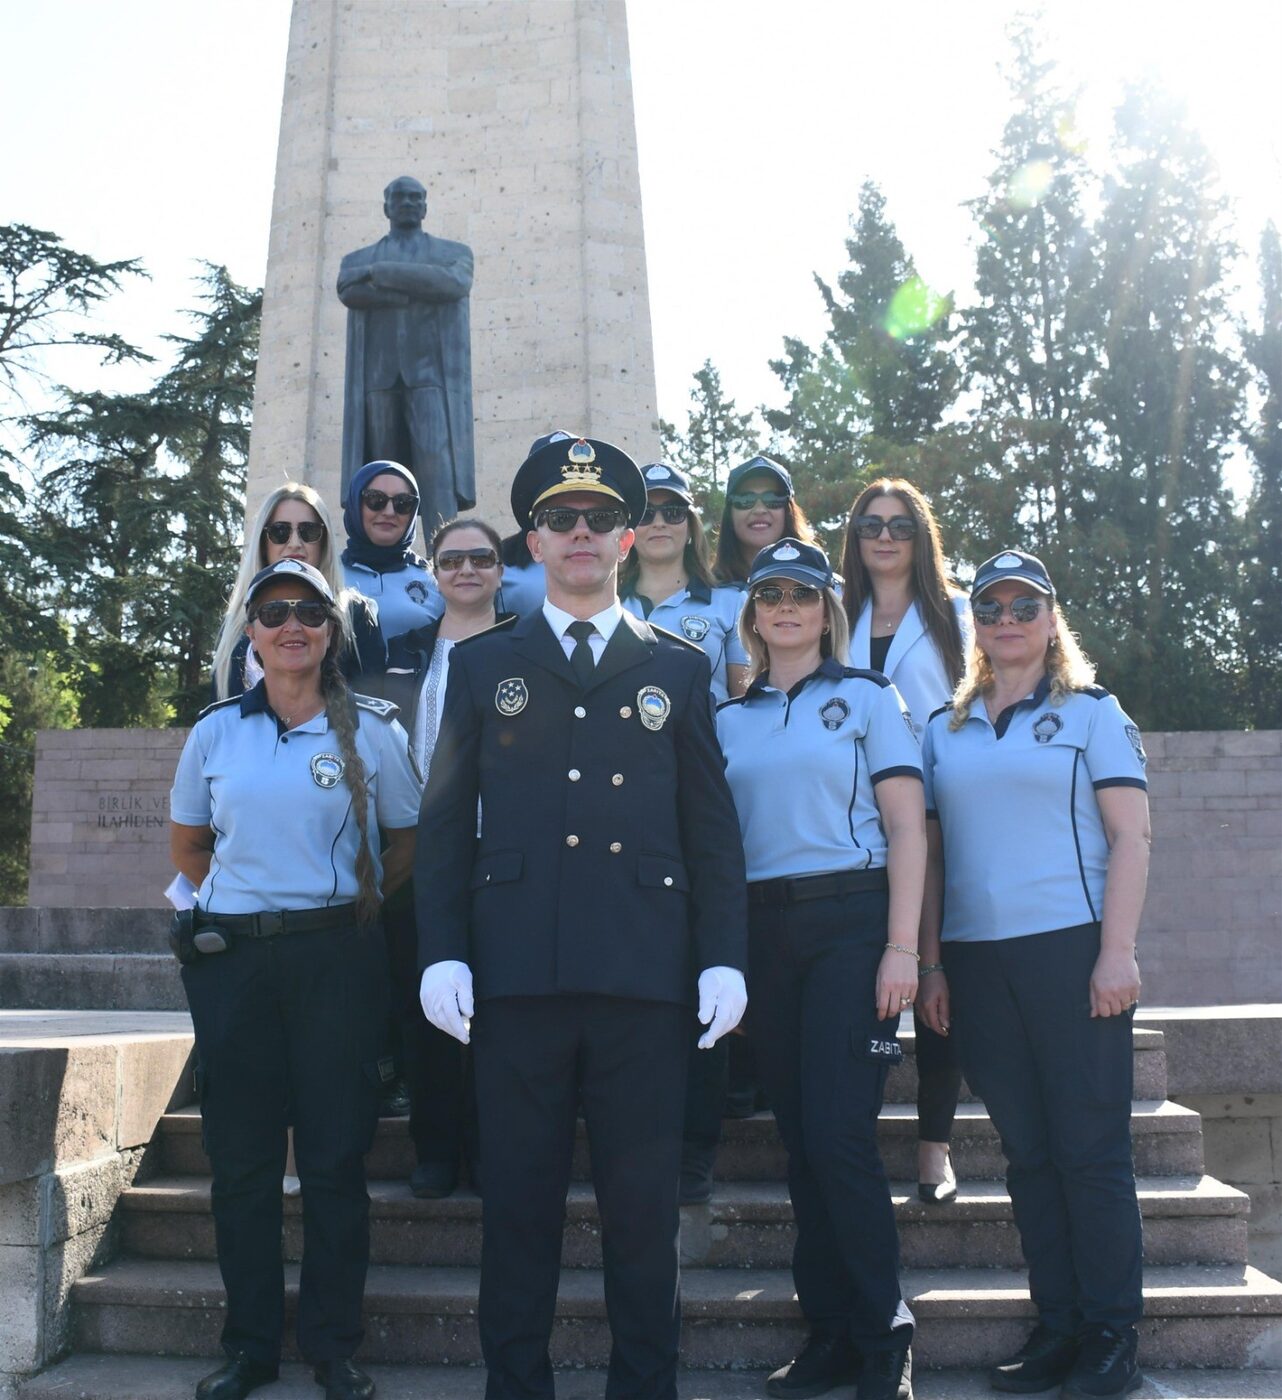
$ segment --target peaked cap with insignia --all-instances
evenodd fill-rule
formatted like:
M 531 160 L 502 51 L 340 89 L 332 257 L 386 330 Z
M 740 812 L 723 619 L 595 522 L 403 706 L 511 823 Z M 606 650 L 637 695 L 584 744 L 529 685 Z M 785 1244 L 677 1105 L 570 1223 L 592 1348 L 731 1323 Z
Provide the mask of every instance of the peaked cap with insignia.
M 611 444 L 599 440 L 580 438 L 552 440 L 531 454 L 518 470 L 511 489 L 511 506 L 520 528 L 530 528 L 537 508 L 563 494 L 592 492 L 616 499 L 626 508 L 629 526 L 636 526 L 646 506 L 646 483 L 638 466 L 628 454 Z

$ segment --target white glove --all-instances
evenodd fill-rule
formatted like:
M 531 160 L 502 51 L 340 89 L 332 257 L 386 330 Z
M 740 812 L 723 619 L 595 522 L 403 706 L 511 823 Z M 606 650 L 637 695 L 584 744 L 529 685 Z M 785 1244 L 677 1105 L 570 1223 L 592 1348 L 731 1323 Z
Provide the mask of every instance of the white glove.
M 427 1020 L 441 1030 L 466 1045 L 470 1040 L 470 1019 L 474 1013 L 473 986 L 472 974 L 467 964 L 456 960 L 445 960 L 430 965 L 423 972 L 420 987 L 420 1003 Z
M 698 978 L 699 1007 L 698 1020 L 710 1028 L 697 1042 L 699 1049 L 711 1049 L 720 1038 L 735 1028 L 743 1017 L 747 1004 L 747 993 L 743 974 L 736 969 L 718 966 L 705 969 Z

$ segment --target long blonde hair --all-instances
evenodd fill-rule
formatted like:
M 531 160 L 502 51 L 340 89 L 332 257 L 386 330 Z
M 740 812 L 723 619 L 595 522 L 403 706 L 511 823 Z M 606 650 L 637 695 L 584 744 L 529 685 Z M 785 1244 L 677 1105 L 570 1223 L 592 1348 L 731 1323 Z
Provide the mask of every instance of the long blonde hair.
M 1048 644 L 1046 654 L 1046 673 L 1050 681 L 1049 701 L 1054 705 L 1062 704 L 1072 692 L 1095 682 L 1095 668 L 1082 650 L 1079 639 L 1069 628 L 1058 602 L 1051 601 L 1051 609 L 1057 627 Z M 979 646 L 977 640 L 972 639 L 964 673 L 954 693 L 952 713 L 948 724 L 951 730 L 961 729 L 969 717 L 974 703 L 990 691 L 995 682 L 995 676 L 988 657 Z
M 849 626 L 844 609 L 834 590 L 830 587 L 822 589 L 827 630 L 820 638 L 821 657 L 833 657 L 840 665 L 848 664 L 849 642 Z M 739 636 L 749 659 L 749 685 L 769 671 L 768 647 L 754 627 L 756 604 L 750 593 L 741 610 L 738 625 Z
M 344 585 L 333 543 L 333 531 L 328 511 L 321 496 L 308 485 L 295 481 L 288 481 L 266 497 L 246 532 L 237 576 L 229 597 L 214 654 L 212 666 L 216 699 L 226 698 L 231 689 L 231 666 L 233 654 L 245 631 L 244 604 L 249 584 L 257 572 L 267 565 L 265 531 L 277 506 L 284 500 L 297 500 L 311 508 L 324 528 L 318 569 L 326 579 L 339 602 L 338 619 L 344 646 L 352 645 L 350 610 L 343 604 Z

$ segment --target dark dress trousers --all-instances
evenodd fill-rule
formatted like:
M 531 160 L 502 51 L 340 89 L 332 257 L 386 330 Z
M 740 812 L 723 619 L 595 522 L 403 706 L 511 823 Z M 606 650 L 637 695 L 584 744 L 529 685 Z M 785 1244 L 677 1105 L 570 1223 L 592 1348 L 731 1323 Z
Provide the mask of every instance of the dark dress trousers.
M 458 644 L 453 653 L 442 726 L 423 803 L 415 867 L 420 966 L 458 958 L 473 970 L 477 1003 L 472 1032 L 484 1174 L 484 1235 L 479 1318 L 490 1400 L 552 1396 L 549 1351 L 577 1101 L 586 1120 L 602 1228 L 607 1307 L 614 1341 L 605 1395 L 660 1400 L 674 1398 L 679 1325 L 677 1201 L 686 1064 L 698 972 L 713 965 L 744 969 L 746 953 L 745 875 L 739 827 L 714 729 L 708 660 L 697 648 L 624 613 L 586 685 L 582 687 L 541 611 Z M 483 834 L 475 835 L 478 796 Z

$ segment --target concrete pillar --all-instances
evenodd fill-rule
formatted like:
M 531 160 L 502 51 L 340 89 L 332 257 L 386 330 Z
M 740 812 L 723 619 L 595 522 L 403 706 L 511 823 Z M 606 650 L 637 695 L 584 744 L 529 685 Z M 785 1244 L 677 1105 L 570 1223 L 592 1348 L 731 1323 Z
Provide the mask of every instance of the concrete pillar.
M 531 439 L 555 425 L 614 441 L 646 461 L 658 452 L 655 385 L 624 0 L 294 0 L 282 114 L 249 471 L 249 509 L 286 476 L 300 476 L 317 488 L 337 515 L 346 313 L 334 291 L 340 256 L 386 232 L 380 191 L 395 176 L 413 174 L 429 189 L 427 230 L 472 246 L 476 269 L 471 305 L 479 510 L 507 532 L 507 486 Z

